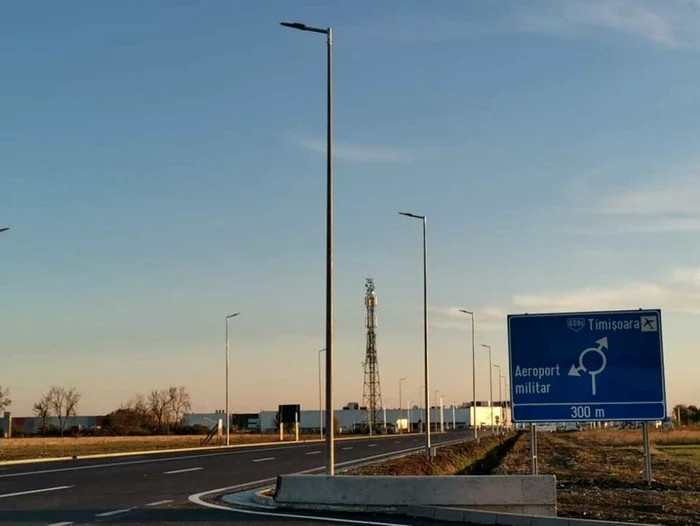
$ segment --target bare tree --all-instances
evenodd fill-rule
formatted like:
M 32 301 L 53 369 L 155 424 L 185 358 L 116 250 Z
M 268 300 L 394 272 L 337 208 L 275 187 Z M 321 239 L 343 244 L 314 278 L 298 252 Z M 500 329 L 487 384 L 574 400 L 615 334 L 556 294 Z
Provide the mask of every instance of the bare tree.
M 168 401 L 170 408 L 174 414 L 176 424 L 179 424 L 182 416 L 191 409 L 190 395 L 186 390 L 185 386 L 176 387 L 172 386 L 168 388 Z
M 64 387 L 52 386 L 48 393 L 50 409 L 58 419 L 61 436 L 63 435 L 68 418 L 76 416 L 77 405 L 80 399 L 81 395 L 75 388 L 65 389 Z
M 39 401 L 34 403 L 33 410 L 35 416 L 42 419 L 42 424 L 41 428 L 42 432 L 46 430 L 46 420 L 50 415 L 51 407 L 51 403 L 48 393 L 41 396 Z
M 12 402 L 9 398 L 9 388 L 0 386 L 0 413 L 6 409 L 10 406 Z
M 163 430 L 163 424 L 168 420 L 170 412 L 169 393 L 167 390 L 154 390 L 149 393 L 147 401 L 147 406 L 153 417 L 156 421 L 159 429 Z

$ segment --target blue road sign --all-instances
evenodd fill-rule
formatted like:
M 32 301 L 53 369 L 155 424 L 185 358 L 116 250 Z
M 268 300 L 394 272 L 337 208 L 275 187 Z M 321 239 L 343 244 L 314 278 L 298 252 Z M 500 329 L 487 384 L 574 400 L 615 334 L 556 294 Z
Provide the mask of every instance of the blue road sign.
M 508 329 L 512 411 L 512 421 L 517 422 L 547 422 L 580 421 L 663 420 L 666 416 L 664 369 L 660 310 L 623 311 L 508 315 Z

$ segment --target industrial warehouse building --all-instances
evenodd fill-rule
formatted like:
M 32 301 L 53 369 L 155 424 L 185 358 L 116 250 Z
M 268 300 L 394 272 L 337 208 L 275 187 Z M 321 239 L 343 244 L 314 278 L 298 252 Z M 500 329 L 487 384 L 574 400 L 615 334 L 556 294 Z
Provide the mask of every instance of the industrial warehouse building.
M 390 431 L 401 427 L 416 431 L 424 421 L 424 409 L 387 409 L 378 413 L 377 423 L 380 428 Z M 445 407 L 442 411 L 442 420 L 440 408 L 431 408 L 431 429 L 440 428 L 441 422 L 445 429 L 470 427 L 475 412 L 471 407 Z M 232 427 L 243 430 L 267 432 L 277 431 L 277 411 L 263 411 L 258 413 L 244 415 L 236 414 L 232 415 Z M 351 433 L 359 430 L 366 426 L 367 412 L 360 409 L 343 409 L 334 411 L 335 418 L 340 428 L 341 433 Z M 325 426 L 325 412 L 320 414 L 319 410 L 305 410 L 301 409 L 299 417 L 300 432 L 318 431 L 321 426 L 322 418 Z M 196 424 L 210 426 L 214 425 L 225 415 L 213 413 L 211 414 L 189 414 L 185 416 L 185 423 L 191 425 Z M 486 405 L 476 407 L 477 427 L 491 427 L 491 407 Z M 494 425 L 510 425 L 510 408 L 493 405 Z
M 400 427 L 406 430 L 419 431 L 424 421 L 424 410 L 415 408 L 409 409 L 387 409 L 378 413 L 377 423 L 381 431 L 392 432 Z M 445 407 L 442 411 L 442 421 L 440 408 L 433 407 L 431 411 L 431 426 L 433 430 L 440 429 L 441 422 L 445 429 L 470 427 L 475 415 L 472 407 Z M 263 411 L 259 413 L 231 414 L 232 429 L 253 432 L 272 432 L 277 430 L 277 411 Z M 335 418 L 340 428 L 340 433 L 351 433 L 366 430 L 367 411 L 357 408 L 357 404 L 348 404 L 345 409 L 335 411 Z M 29 433 L 38 433 L 44 424 L 58 427 L 58 419 L 50 416 L 44 420 L 36 417 L 12 417 L 12 428 Z M 300 432 L 317 432 L 321 426 L 322 418 L 325 426 L 325 412 L 321 415 L 318 410 L 302 410 L 299 415 Z M 211 428 L 226 417 L 221 413 L 195 413 L 184 415 L 183 423 L 187 425 L 201 425 Z M 85 430 L 101 427 L 105 416 L 77 416 L 67 418 L 65 426 L 67 432 L 76 427 Z M 479 427 L 491 427 L 491 407 L 486 403 L 477 403 L 476 422 Z M 493 405 L 493 424 L 510 426 L 510 408 Z M 0 419 L 0 437 L 6 436 L 9 428 L 10 413 L 6 412 Z

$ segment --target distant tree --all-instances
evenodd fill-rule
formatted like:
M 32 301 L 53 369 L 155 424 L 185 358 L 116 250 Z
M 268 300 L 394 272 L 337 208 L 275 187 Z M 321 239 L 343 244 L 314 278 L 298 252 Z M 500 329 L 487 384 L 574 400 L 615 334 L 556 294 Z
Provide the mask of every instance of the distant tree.
M 41 425 L 41 429 L 42 435 L 46 430 L 46 419 L 50 416 L 51 406 L 51 401 L 48 394 L 43 394 L 38 402 L 34 402 L 33 411 L 37 418 L 41 418 L 42 423 Z
M 181 420 L 181 414 L 183 417 L 186 412 L 191 410 L 190 394 L 186 390 L 185 386 L 176 387 L 172 386 L 168 390 L 168 405 L 174 416 L 175 422 L 176 424 L 180 424 Z
M 82 395 L 74 388 L 67 389 L 63 387 L 53 386 L 48 393 L 50 409 L 59 422 L 60 435 L 63 436 L 65 428 L 68 418 L 77 416 L 77 405 Z
M 9 396 L 9 388 L 0 385 L 0 412 L 4 411 L 10 406 L 12 402 Z
M 159 430 L 163 430 L 164 424 L 169 420 L 170 414 L 169 390 L 152 390 L 147 397 L 147 405 L 148 409 L 157 423 Z

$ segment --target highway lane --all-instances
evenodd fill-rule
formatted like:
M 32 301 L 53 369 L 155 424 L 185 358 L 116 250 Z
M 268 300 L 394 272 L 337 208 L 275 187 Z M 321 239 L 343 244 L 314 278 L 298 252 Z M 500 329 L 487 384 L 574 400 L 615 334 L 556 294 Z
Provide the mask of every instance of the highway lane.
M 323 443 L 296 444 L 271 446 L 172 454 L 161 454 L 145 457 L 127 457 L 11 466 L 0 472 L 0 523 L 31 524 L 85 523 L 122 521 L 135 514 L 184 506 L 189 495 L 211 489 L 242 484 L 275 477 L 281 473 L 291 473 L 323 467 Z M 341 441 L 336 444 L 336 460 L 341 463 L 420 446 L 424 439 L 422 435 L 407 435 Z M 464 433 L 455 432 L 435 436 L 436 443 L 461 437 Z

